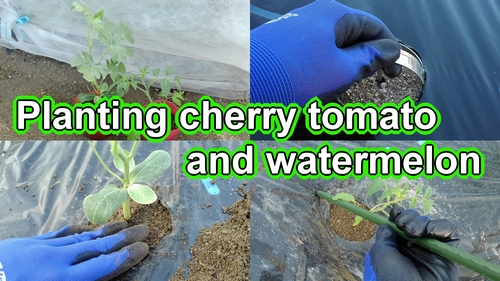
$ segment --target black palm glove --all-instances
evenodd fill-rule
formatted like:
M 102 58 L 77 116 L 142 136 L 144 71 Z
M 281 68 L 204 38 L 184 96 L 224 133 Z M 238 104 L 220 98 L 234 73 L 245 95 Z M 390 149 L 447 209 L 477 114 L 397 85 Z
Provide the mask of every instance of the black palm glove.
M 0 264 L 4 268 L 0 268 L 4 274 L 4 280 L 14 281 L 19 280 L 35 280 L 39 281 L 50 280 L 109 280 L 129 269 L 141 261 L 149 252 L 148 244 L 141 241 L 146 239 L 149 233 L 148 229 L 144 224 L 128 228 L 125 221 L 107 223 L 98 229 L 90 231 L 87 226 L 67 226 L 58 231 L 51 232 L 38 236 L 26 238 L 12 238 L 0 242 Z
M 454 263 L 397 235 L 388 225 L 380 225 L 377 231 L 375 243 L 367 254 L 365 260 L 364 280 L 390 281 L 399 280 L 458 280 L 458 268 Z M 420 216 L 416 210 L 412 209 L 405 210 L 400 207 L 395 207 L 391 210 L 389 220 L 395 222 L 396 226 L 403 231 L 410 238 L 416 238 L 425 237 L 434 238 L 453 246 L 457 246 L 460 240 L 456 226 L 446 219 L 431 220 L 428 216 Z

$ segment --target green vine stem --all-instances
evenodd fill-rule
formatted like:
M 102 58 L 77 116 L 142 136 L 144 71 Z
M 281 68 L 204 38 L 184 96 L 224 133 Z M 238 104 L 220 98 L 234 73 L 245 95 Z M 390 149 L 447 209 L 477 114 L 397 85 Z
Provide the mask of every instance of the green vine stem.
M 125 220 L 130 220 L 131 216 L 130 209 L 130 198 L 128 195 L 127 198 L 123 203 L 122 205 L 123 211 L 123 215 Z
M 95 148 L 92 142 L 90 141 L 88 141 L 89 144 L 94 153 L 95 154 L 102 165 L 110 174 L 116 178 L 122 183 L 124 183 L 124 180 L 110 170 L 107 166 L 102 159 L 100 155 Z
M 400 236 L 433 252 L 440 255 L 445 258 L 487 277 L 496 280 L 500 280 L 500 266 L 490 263 L 471 254 L 434 239 L 426 238 L 413 239 L 406 237 L 403 231 L 399 230 L 394 223 L 385 218 L 342 200 L 334 200 L 332 195 L 320 190 L 317 190 L 316 194 L 330 203 L 337 205 L 378 225 L 387 224 Z

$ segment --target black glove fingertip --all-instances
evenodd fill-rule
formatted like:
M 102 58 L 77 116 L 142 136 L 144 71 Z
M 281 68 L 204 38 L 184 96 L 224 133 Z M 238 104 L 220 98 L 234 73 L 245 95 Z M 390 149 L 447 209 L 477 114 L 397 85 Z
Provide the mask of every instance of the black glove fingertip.
M 128 223 L 126 221 L 122 220 L 120 221 L 115 221 L 107 223 L 101 226 L 100 228 L 103 229 L 103 235 L 106 236 L 114 234 L 124 229 L 128 226 Z
M 123 248 L 118 252 L 128 251 L 128 256 L 115 270 L 103 277 L 97 280 L 100 281 L 107 281 L 112 279 L 118 276 L 136 265 L 140 262 L 147 256 L 149 252 L 149 248 L 147 243 L 141 242 L 137 242 Z
M 416 210 L 412 209 L 409 209 L 404 211 L 401 215 L 396 218 L 395 222 L 397 227 L 403 231 L 407 237 L 412 238 L 419 238 L 427 235 L 426 234 L 427 226 L 430 221 L 430 218 L 426 216 L 420 216 Z
M 395 78 L 399 76 L 401 74 L 402 70 L 402 66 L 398 64 L 395 63 L 391 65 L 383 68 L 383 72 L 390 78 Z
M 460 239 L 459 232 L 455 225 L 450 221 L 446 219 L 436 219 L 428 223 L 427 228 L 427 237 L 437 239 L 453 246 L 458 246 Z
M 87 225 L 69 225 L 65 231 L 59 234 L 55 237 L 52 238 L 57 238 L 78 234 L 92 230 L 92 227 Z
M 391 222 L 395 222 L 395 220 L 404 210 L 405 209 L 400 206 L 395 206 L 390 210 L 390 214 L 389 219 Z

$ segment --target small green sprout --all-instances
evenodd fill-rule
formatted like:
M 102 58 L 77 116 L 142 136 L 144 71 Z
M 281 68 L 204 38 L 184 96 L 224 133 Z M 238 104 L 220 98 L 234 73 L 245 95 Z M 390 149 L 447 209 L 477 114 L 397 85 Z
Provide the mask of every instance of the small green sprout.
M 377 204 L 370 209 L 369 211 L 373 213 L 382 213 L 388 217 L 387 209 L 394 207 L 395 205 L 402 206 L 404 202 L 409 202 L 409 208 L 415 208 L 420 203 L 422 207 L 422 211 L 423 215 L 427 215 L 430 211 L 435 200 L 430 199 L 432 195 L 432 191 L 430 187 L 426 189 L 423 194 L 423 186 L 419 183 L 416 188 L 413 195 L 409 183 L 403 183 L 397 182 L 393 185 L 387 180 L 379 178 L 371 182 L 367 191 L 367 197 L 369 197 L 380 191 L 382 192 L 377 200 Z M 355 197 L 348 193 L 342 192 L 334 196 L 332 200 L 337 200 L 339 199 L 356 204 Z M 356 216 L 353 226 L 357 226 L 363 219 L 361 216 Z
M 129 202 L 131 199 L 140 204 L 150 204 L 157 201 L 157 195 L 150 187 L 144 184 L 157 178 L 167 170 L 171 164 L 171 157 L 168 152 L 161 150 L 154 151 L 142 162 L 136 165 L 133 157 L 136 151 L 139 142 L 135 140 L 132 150 L 129 152 L 121 148 L 117 141 L 111 141 L 111 152 L 114 156 L 114 165 L 116 169 L 123 173 L 123 178 L 112 172 L 104 162 L 92 143 L 88 142 L 102 165 L 110 174 L 116 178 L 123 184 L 123 189 L 114 184 L 106 185 L 96 194 L 89 195 L 84 199 L 83 206 L 85 214 L 91 223 L 100 224 L 107 222 L 122 204 L 124 217 L 127 221 L 131 218 Z

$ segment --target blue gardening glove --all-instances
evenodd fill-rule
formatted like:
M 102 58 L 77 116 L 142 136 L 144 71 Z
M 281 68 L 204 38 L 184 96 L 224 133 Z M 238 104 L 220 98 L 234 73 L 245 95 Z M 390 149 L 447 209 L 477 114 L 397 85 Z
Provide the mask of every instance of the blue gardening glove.
M 251 101 L 255 103 L 282 103 L 286 105 L 295 102 L 302 106 L 312 98 L 318 96 L 324 101 L 332 101 L 349 88 L 351 84 L 372 75 L 378 70 L 385 67 L 384 71 L 391 77 L 396 77 L 401 67 L 394 64 L 400 54 L 400 46 L 397 40 L 384 24 L 372 15 L 343 5 L 333 0 L 318 0 L 306 6 L 294 10 L 278 19 L 267 23 L 251 31 L 250 62 Z
M 68 280 L 108 280 L 120 274 L 140 262 L 148 254 L 149 250 L 147 243 L 137 241 L 145 240 L 149 234 L 148 227 L 141 225 L 127 228 L 127 223 L 123 221 L 107 223 L 95 231 L 82 232 L 90 229 L 84 226 L 67 226 L 58 231 L 51 232 L 38 236 L 27 238 L 12 238 L 0 242 L 0 262 L 3 267 L 0 271 L 4 273 L 5 280 L 12 281 L 23 280 L 51 281 Z
M 412 243 L 400 237 L 387 225 L 380 225 L 376 233 L 376 241 L 366 256 L 365 261 L 364 280 L 390 281 L 399 280 L 410 280 L 414 281 L 421 280 L 458 280 L 458 270 L 456 265 L 452 262 L 430 251 Z M 437 239 L 448 244 L 456 247 L 460 240 L 456 226 L 446 219 L 431 220 L 428 216 L 420 216 L 416 210 L 412 209 L 405 210 L 400 207 L 396 207 L 391 210 L 389 219 L 410 238 L 428 237 Z

